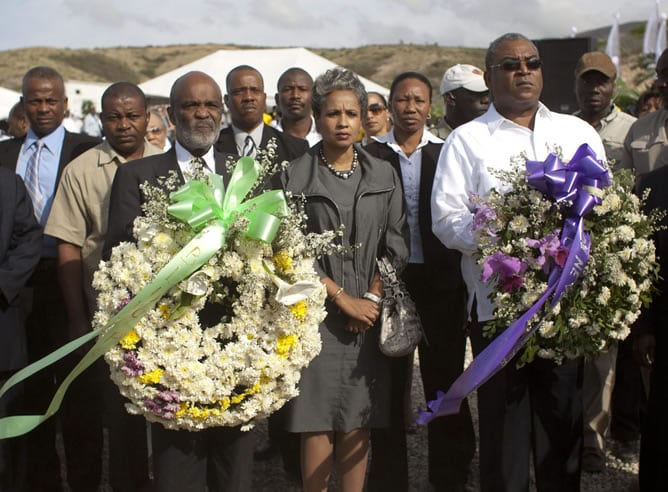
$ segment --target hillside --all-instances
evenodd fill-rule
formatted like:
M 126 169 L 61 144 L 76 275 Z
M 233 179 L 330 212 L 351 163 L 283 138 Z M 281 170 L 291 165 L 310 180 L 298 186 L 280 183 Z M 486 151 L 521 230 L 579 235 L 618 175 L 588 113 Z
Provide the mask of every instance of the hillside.
M 204 44 L 200 45 L 184 45 L 82 49 L 63 49 L 39 47 L 0 51 L 0 86 L 19 91 L 21 78 L 28 68 L 38 65 L 49 65 L 60 71 L 66 79 L 105 82 L 124 80 L 140 83 L 221 49 L 251 48 L 250 46 Z M 437 89 L 444 70 L 456 63 L 469 63 L 483 67 L 485 49 L 478 48 L 444 47 L 433 45 L 397 44 L 393 45 L 373 45 L 342 49 L 313 49 L 314 52 L 385 86 L 389 86 L 392 79 L 402 71 L 413 70 L 426 74 Z M 644 22 L 624 23 L 620 29 L 622 39 L 623 61 L 622 76 L 631 84 L 634 75 L 632 67 L 636 62 L 642 41 Z M 596 38 L 600 47 L 604 46 L 609 27 L 603 27 L 596 30 L 580 33 L 579 36 L 590 36 Z M 267 93 L 271 96 L 274 88 L 267 88 Z

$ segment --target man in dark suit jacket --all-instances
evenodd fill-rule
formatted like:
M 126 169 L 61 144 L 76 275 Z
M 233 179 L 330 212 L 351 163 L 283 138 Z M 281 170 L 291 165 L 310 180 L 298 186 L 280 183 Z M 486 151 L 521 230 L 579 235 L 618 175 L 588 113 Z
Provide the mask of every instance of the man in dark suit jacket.
M 8 168 L 24 178 L 38 142 L 43 145 L 39 159 L 38 181 L 42 200 L 35 212 L 42 227 L 46 222 L 55 190 L 63 168 L 68 162 L 98 143 L 99 139 L 68 132 L 63 128 L 62 123 L 67 105 L 63 79 L 57 71 L 48 67 L 34 67 L 24 75 L 22 87 L 22 101 L 31 127 L 24 138 L 0 142 L 0 166 Z M 64 401 L 60 416 L 68 468 L 68 479 L 72 491 L 97 489 L 101 476 L 102 426 L 98 402 L 86 394 L 87 380 L 85 376 L 73 385 Z M 41 258 L 28 284 L 32 289 L 32 308 L 26 320 L 27 349 L 29 362 L 33 362 L 54 350 L 68 341 L 66 312 L 58 284 L 55 239 L 43 235 Z M 50 419 L 25 437 L 28 448 L 28 469 L 40 471 L 28 475 L 28 490 L 61 490 L 62 485 L 59 462 L 55 445 L 56 419 Z M 34 375 L 25 387 L 26 413 L 39 414 L 44 412 L 55 391 L 55 384 L 62 378 L 73 361 L 73 357 Z M 29 196 L 32 191 L 26 182 Z
M 39 260 L 42 246 L 42 233 L 41 228 L 34 215 L 32 205 L 21 179 L 14 172 L 0 167 L 0 376 L 0 387 L 17 370 L 25 366 L 27 362 L 26 341 L 24 328 L 25 308 L 21 294 Z M 25 451 L 22 440 L 0 440 L 0 491 L 20 491 L 24 488 L 25 468 Z M 20 410 L 22 395 L 22 387 L 16 387 L 0 399 L 0 417 L 17 414 Z
M 392 84 L 389 100 L 394 126 L 390 132 L 364 148 L 371 154 L 387 161 L 396 169 L 402 181 L 408 213 L 411 238 L 411 256 L 403 275 L 409 292 L 414 300 L 422 321 L 425 338 L 419 345 L 420 368 L 426 400 L 434 400 L 438 390 L 446 390 L 463 370 L 466 336 L 466 291 L 460 270 L 461 253 L 446 248 L 431 231 L 431 190 L 442 141 L 425 130 L 426 117 L 430 114 L 431 85 L 424 75 L 412 71 L 397 76 Z M 468 404 L 464 401 L 461 411 L 456 415 L 434 420 L 428 425 L 428 438 L 429 480 L 435 491 L 463 491 L 475 449 L 475 436 Z M 390 429 L 372 430 L 372 458 L 369 486 L 370 490 L 407 490 L 406 478 L 402 476 L 407 467 L 405 449 L 404 423 L 413 416 L 405 415 L 404 396 L 413 361 L 411 356 L 407 362 L 404 357 L 393 360 L 392 404 Z M 414 182 L 419 174 L 419 183 Z
M 215 150 L 213 145 L 218 136 L 223 108 L 220 88 L 212 78 L 201 72 L 189 72 L 176 81 L 171 89 L 169 115 L 175 127 L 176 139 L 175 146 L 166 153 L 137 160 L 118 169 L 111 189 L 108 232 L 102 258 L 108 258 L 113 247 L 123 241 L 132 241 L 132 223 L 141 213 L 141 206 L 145 199 L 140 189 L 141 183 L 148 182 L 155 185 L 158 177 L 165 176 L 171 171 L 176 171 L 183 181 L 192 169 L 191 159 L 200 158 L 209 170 L 225 176 L 225 155 Z M 152 427 L 154 473 L 156 490 L 163 492 L 179 492 L 189 490 L 231 491 L 244 492 L 250 490 L 254 436 L 253 432 L 241 432 L 240 428 L 214 428 L 196 432 L 168 430 L 157 424 Z M 200 317 L 201 323 L 216 322 L 216 305 L 205 307 Z
M 668 428 L 665 423 L 668 412 L 668 337 L 665 330 L 668 323 L 668 229 L 668 217 L 664 217 L 661 223 L 664 229 L 657 231 L 654 238 L 660 269 L 660 278 L 656 285 L 657 289 L 649 308 L 644 309 L 639 319 L 632 328 L 632 335 L 639 363 L 643 366 L 651 369 L 650 389 L 646 413 L 643 420 L 641 434 L 639 480 L 641 492 L 656 492 L 668 490 L 668 478 L 666 442 L 668 438 Z M 638 187 L 641 195 L 647 188 L 651 189 L 645 208 L 649 210 L 656 209 L 668 212 L 668 167 L 662 167 L 641 177 Z
M 291 161 L 308 152 L 309 146 L 307 141 L 281 132 L 264 123 L 263 117 L 266 106 L 266 97 L 262 75 L 254 67 L 242 65 L 232 69 L 226 76 L 227 93 L 224 100 L 230 111 L 232 125 L 222 130 L 215 146 L 220 151 L 242 156 L 247 155 L 255 156 L 258 149 L 264 150 L 271 139 L 276 141 L 276 162 Z M 283 414 L 280 410 L 269 418 L 269 441 L 260 445 L 256 454 L 259 459 L 271 457 L 275 449 L 272 445 L 278 442 L 286 471 L 296 479 L 300 478 L 299 451 L 299 439 L 297 435 L 288 433 L 283 430 Z M 270 179 L 270 188 L 282 188 L 278 172 Z
M 276 138 L 276 156 L 279 162 L 290 161 L 302 156 L 310 148 L 307 141 L 281 132 L 263 123 L 263 116 L 266 106 L 266 96 L 262 77 L 260 73 L 252 67 L 243 65 L 232 69 L 226 77 L 227 91 L 224 101 L 230 111 L 232 125 L 221 131 L 216 147 L 220 151 L 238 155 L 246 155 L 250 151 L 251 155 L 255 155 L 253 147 L 246 144 L 246 138 L 250 136 L 256 149 L 265 149 L 271 138 Z

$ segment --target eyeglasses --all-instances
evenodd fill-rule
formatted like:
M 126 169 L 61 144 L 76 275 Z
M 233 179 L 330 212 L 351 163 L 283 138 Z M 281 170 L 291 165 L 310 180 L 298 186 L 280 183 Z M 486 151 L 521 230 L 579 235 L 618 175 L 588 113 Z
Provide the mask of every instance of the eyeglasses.
M 158 127 L 150 127 L 152 128 L 148 128 L 147 131 L 149 133 L 160 133 L 165 131 L 162 128 Z
M 508 72 L 512 72 L 520 70 L 523 61 L 528 71 L 532 71 L 539 70 L 542 66 L 542 62 L 539 58 L 535 58 L 525 59 L 516 58 L 506 60 L 498 64 L 488 66 L 491 69 L 495 69 L 500 68 L 504 71 Z
M 368 106 L 368 112 L 373 114 L 376 115 L 380 113 L 384 110 L 386 109 L 386 107 L 382 105 L 377 103 L 374 103 Z

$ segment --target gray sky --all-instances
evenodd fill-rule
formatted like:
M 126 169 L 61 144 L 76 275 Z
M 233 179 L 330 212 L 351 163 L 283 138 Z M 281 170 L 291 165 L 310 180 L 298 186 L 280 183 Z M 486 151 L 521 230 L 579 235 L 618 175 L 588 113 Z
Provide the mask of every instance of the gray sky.
M 4 0 L 1 10 L 0 50 L 34 46 L 81 48 L 159 45 L 190 43 L 228 43 L 257 46 L 354 47 L 368 44 L 425 43 L 452 46 L 486 47 L 492 39 L 506 32 L 519 32 L 533 38 L 568 37 L 573 26 L 580 32 L 611 24 L 615 13 L 620 13 L 620 23 L 647 19 L 655 0 L 581 0 L 301 0 L 30 0 L 12 1 Z M 668 2 L 662 0 L 662 10 L 668 7 Z

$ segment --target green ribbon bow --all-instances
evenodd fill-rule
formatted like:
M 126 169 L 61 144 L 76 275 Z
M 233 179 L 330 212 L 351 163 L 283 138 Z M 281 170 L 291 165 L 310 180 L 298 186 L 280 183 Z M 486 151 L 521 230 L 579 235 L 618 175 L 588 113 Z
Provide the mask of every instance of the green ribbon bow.
M 257 181 L 261 166 L 249 157 L 243 157 L 237 163 L 225 193 L 222 176 L 211 174 L 212 186 L 199 181 L 190 181 L 169 196 L 175 202 L 168 207 L 168 212 L 191 226 L 198 233 L 188 244 L 184 246 L 156 276 L 154 280 L 141 291 L 104 326 L 66 344 L 50 354 L 17 372 L 0 388 L 0 398 L 13 386 L 64 357 L 86 343 L 98 337 L 94 345 L 62 382 L 44 414 L 11 416 L 0 419 L 0 439 L 15 437 L 29 432 L 56 413 L 69 386 L 85 369 L 120 341 L 169 289 L 199 269 L 225 245 L 226 231 L 234 220 L 241 215 L 250 221 L 246 233 L 249 237 L 269 243 L 273 240 L 280 224 L 280 219 L 290 213 L 282 190 L 267 191 L 249 200 L 243 201 Z

